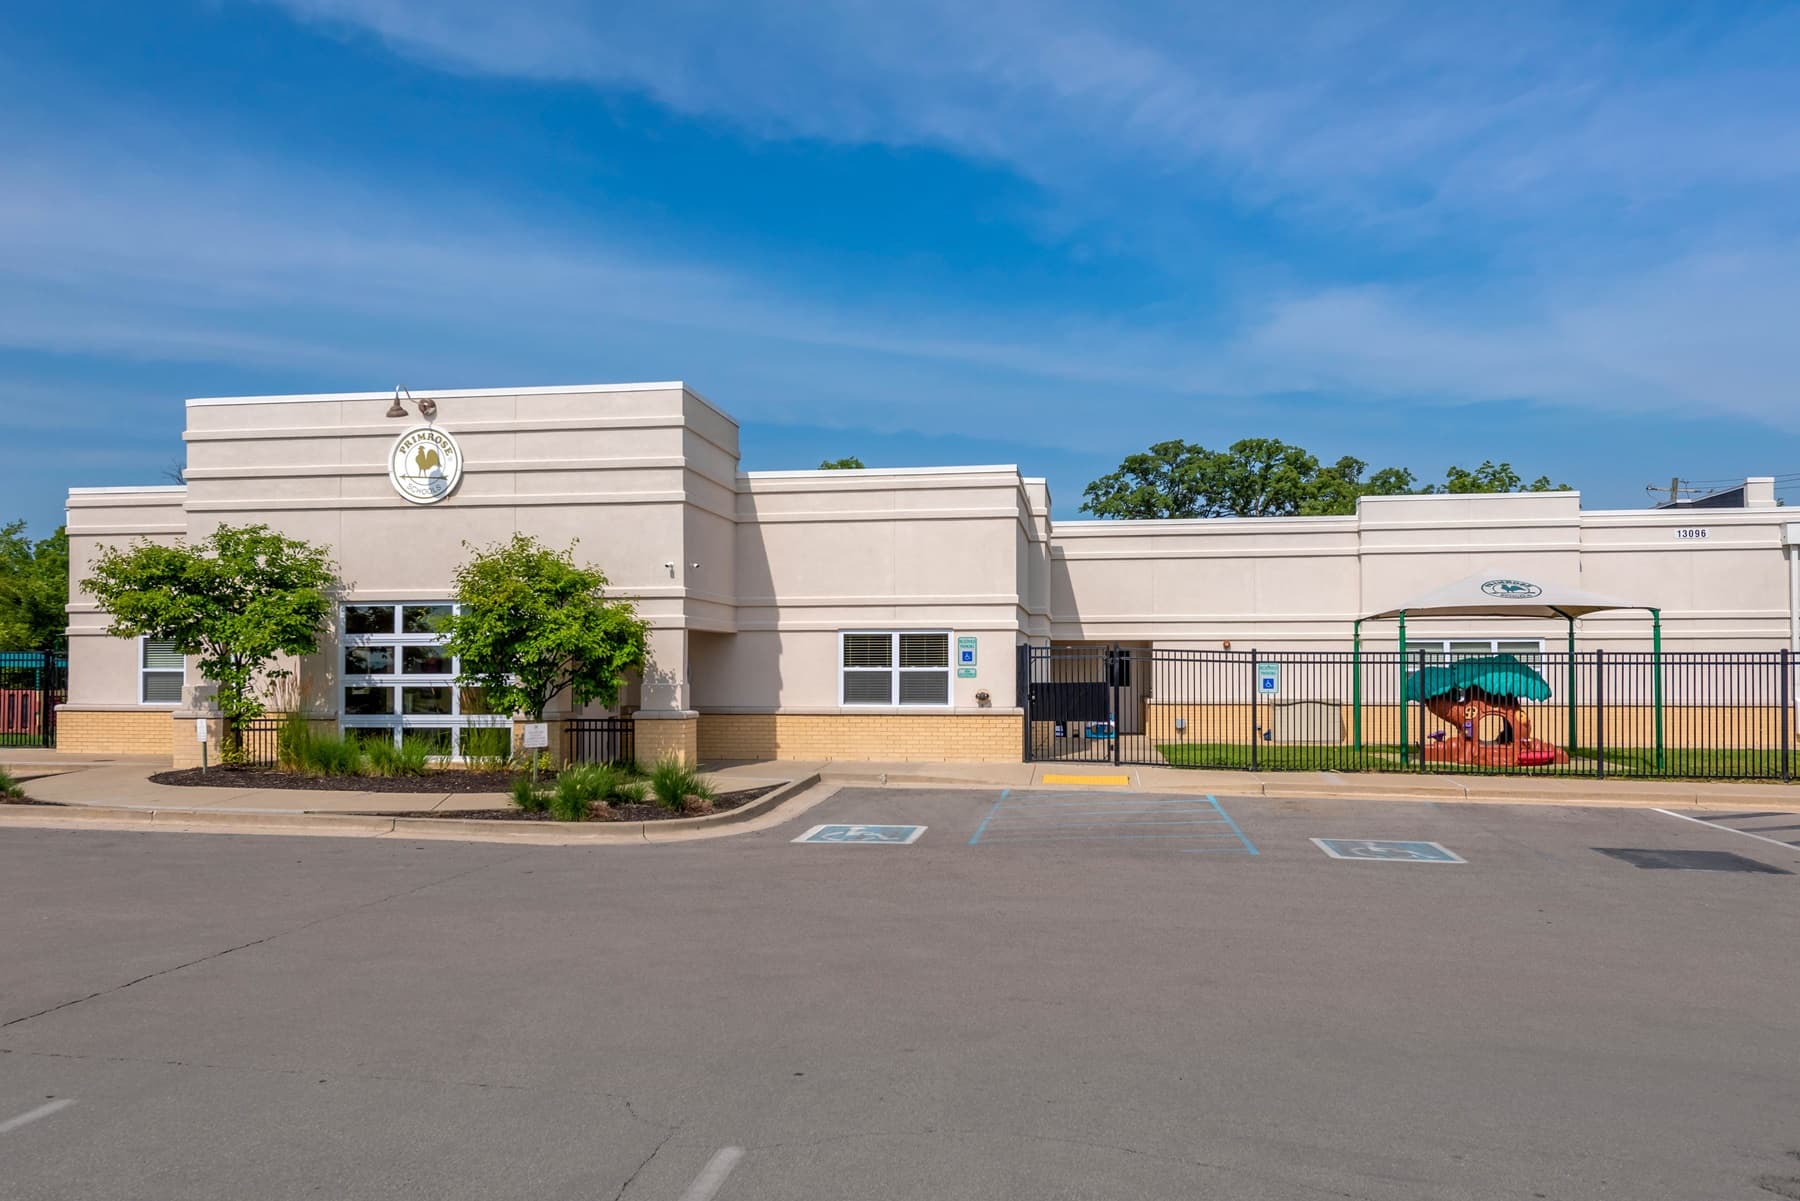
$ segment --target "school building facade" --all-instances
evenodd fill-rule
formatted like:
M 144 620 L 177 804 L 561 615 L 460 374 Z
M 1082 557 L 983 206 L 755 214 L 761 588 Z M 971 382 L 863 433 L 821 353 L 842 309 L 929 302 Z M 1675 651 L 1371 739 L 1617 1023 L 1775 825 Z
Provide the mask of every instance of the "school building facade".
M 343 728 L 429 736 L 454 753 L 468 729 L 509 719 L 467 712 L 433 628 L 467 549 L 527 532 L 601 567 L 649 623 L 651 664 L 618 706 L 635 724 L 639 758 L 1019 760 L 1024 732 L 1018 646 L 1347 650 L 1355 621 L 1495 563 L 1511 577 L 1627 598 L 1659 608 L 1669 651 L 1800 649 L 1800 524 L 1775 502 L 1772 479 L 1747 480 L 1739 509 L 1583 511 L 1578 493 L 1369 497 L 1348 517 L 1053 522 L 1047 484 L 1010 466 L 829 471 L 740 471 L 736 422 L 681 382 L 622 385 L 193 399 L 187 402 L 185 486 L 74 488 L 68 498 L 71 573 L 69 698 L 57 715 L 62 750 L 193 757 L 206 694 L 192 662 L 153 642 L 116 638 L 80 583 L 102 546 L 203 537 L 219 524 L 261 523 L 331 549 L 345 590 L 335 623 L 297 672 L 292 702 Z M 1407 637 L 1457 650 L 1557 645 L 1562 622 L 1417 621 Z M 1587 617 L 1577 627 L 1582 648 L 1644 649 L 1649 616 L 1625 612 Z M 1148 676 L 1129 700 L 1141 710 L 1156 703 Z M 1395 637 L 1390 626 L 1364 630 L 1365 644 Z

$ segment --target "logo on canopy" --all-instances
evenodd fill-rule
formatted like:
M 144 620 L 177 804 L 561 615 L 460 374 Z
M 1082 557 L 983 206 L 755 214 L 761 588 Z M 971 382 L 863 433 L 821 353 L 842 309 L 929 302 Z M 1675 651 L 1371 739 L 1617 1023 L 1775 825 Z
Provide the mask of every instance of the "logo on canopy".
M 1484 582 L 1481 586 L 1481 591 L 1486 595 L 1506 599 L 1530 599 L 1540 596 L 1543 590 L 1537 585 L 1523 581 L 1508 579 L 1495 579 Z

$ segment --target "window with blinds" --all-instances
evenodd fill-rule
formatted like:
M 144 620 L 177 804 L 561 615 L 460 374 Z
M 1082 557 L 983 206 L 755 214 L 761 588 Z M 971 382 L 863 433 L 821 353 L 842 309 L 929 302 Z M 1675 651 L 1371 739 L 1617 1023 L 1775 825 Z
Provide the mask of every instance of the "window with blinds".
M 184 659 L 172 641 L 146 639 L 140 639 L 140 697 L 143 704 L 177 704 L 181 702 L 184 676 Z
M 845 632 L 840 635 L 840 703 L 846 706 L 947 706 L 951 704 L 950 634 L 942 631 L 916 632 Z

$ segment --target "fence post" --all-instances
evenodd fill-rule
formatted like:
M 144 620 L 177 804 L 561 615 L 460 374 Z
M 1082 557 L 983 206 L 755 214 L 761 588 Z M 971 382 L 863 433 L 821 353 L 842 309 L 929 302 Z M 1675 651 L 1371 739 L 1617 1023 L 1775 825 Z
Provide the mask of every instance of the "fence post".
M 1260 748 L 1261 740 L 1259 682 L 1257 675 L 1258 662 L 1261 653 L 1254 647 L 1250 654 L 1249 666 L 1251 670 L 1252 736 L 1250 766 L 1252 771 L 1260 770 Z
M 1792 780 L 1791 763 L 1791 732 L 1794 719 L 1792 690 L 1792 650 L 1785 647 L 1781 651 L 1780 765 L 1782 781 L 1787 782 Z
M 1604 780 L 1606 774 L 1605 743 L 1605 653 L 1603 648 L 1595 651 L 1596 671 L 1595 691 L 1596 713 L 1596 753 L 1598 778 Z
M 1015 656 L 1016 664 L 1016 703 L 1022 713 L 1022 762 L 1030 762 L 1032 745 L 1031 732 L 1031 714 L 1029 680 L 1029 643 L 1018 645 Z
M 40 669 L 37 676 L 40 735 L 40 744 L 46 748 L 54 746 L 54 707 L 53 703 L 55 658 L 53 650 L 40 651 L 41 658 Z
M 1109 682 L 1111 743 L 1113 765 L 1118 765 L 1121 759 L 1120 755 L 1121 733 L 1119 717 L 1119 646 L 1115 643 L 1112 648 L 1107 668 Z

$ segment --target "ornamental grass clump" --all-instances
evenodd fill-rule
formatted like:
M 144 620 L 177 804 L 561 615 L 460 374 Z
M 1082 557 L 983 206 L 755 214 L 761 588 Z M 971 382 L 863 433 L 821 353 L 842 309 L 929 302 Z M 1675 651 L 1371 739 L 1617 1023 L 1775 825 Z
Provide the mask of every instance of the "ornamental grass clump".
M 551 794 L 538 787 L 537 783 L 527 774 L 519 774 L 513 778 L 510 791 L 512 804 L 524 813 L 539 813 L 547 811 Z
M 9 799 L 22 799 L 24 795 L 22 789 L 15 779 L 4 767 L 0 767 L 0 798 Z
M 660 804 L 667 808 L 690 813 L 702 813 L 710 811 L 717 792 L 697 772 L 677 759 L 666 758 L 656 763 L 649 776 L 650 789 Z
M 301 753 L 297 770 L 303 774 L 319 776 L 355 776 L 365 774 L 366 763 L 363 744 L 354 738 L 316 732 L 311 734 Z
M 421 776 L 427 773 L 429 759 L 429 747 L 423 742 L 415 740 L 403 740 L 398 746 L 390 739 L 372 739 L 362 744 L 367 774 L 379 777 Z

